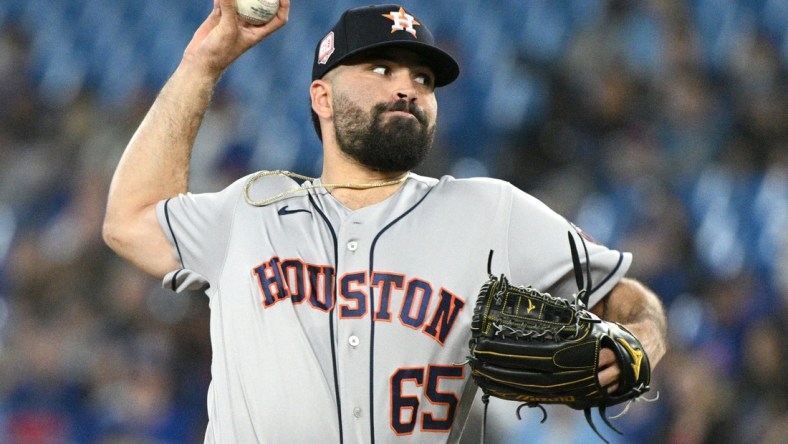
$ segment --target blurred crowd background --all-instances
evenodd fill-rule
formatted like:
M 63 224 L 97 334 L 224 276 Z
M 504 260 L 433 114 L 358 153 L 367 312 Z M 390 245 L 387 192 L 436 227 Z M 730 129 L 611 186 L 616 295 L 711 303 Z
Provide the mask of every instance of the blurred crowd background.
M 497 0 L 490 2 L 437 0 L 428 2 L 406 1 L 464 68 L 457 83 L 438 91 L 440 118 L 436 148 L 419 174 L 500 177 L 539 197 L 603 243 L 636 255 L 630 274 L 650 285 L 661 297 L 668 313 L 670 350 L 653 375 L 657 402 L 639 403 L 614 423 L 626 433 L 620 437 L 596 421 L 612 442 L 721 443 L 788 443 L 788 385 L 785 341 L 788 318 L 788 0 Z M 201 443 L 206 420 L 205 405 L 211 358 L 206 298 L 199 294 L 173 294 L 124 263 L 104 246 L 100 232 L 109 180 L 123 148 L 178 60 L 192 33 L 211 9 L 210 0 L 0 0 L 0 443 Z M 345 8 L 371 2 L 294 0 L 289 25 L 240 59 L 224 76 L 197 142 L 191 183 L 194 191 L 217 190 L 241 174 L 261 169 L 283 169 L 319 175 L 320 146 L 309 121 L 308 88 L 313 47 Z M 579 411 L 551 408 L 546 424 L 538 424 L 542 413 L 526 409 L 523 421 L 516 420 L 514 404 L 491 402 L 487 442 L 582 443 L 596 440 Z

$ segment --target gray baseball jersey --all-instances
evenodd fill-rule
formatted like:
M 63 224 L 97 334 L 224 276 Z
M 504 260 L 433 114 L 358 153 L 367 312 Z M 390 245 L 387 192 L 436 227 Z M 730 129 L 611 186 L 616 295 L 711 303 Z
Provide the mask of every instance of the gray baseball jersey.
M 400 442 L 439 443 L 456 441 L 466 420 L 475 389 L 465 362 L 472 314 L 479 286 L 487 279 L 487 258 L 493 249 L 492 273 L 506 273 L 512 282 L 569 297 L 577 292 L 567 235 L 573 226 L 538 200 L 503 181 L 488 179 L 427 178 L 412 173 L 398 192 L 378 204 L 351 211 L 324 189 L 300 191 L 261 208 L 247 204 L 242 194 L 249 175 L 217 193 L 181 195 L 158 204 L 158 217 L 183 268 L 166 275 L 164 285 L 170 289 L 204 288 L 209 298 L 213 352 L 212 381 L 208 394 L 209 424 L 205 441 L 220 443 L 275 442 L 336 442 L 351 443 Z M 588 242 L 594 286 L 590 293 L 591 306 L 614 287 L 629 267 L 632 256 Z M 256 181 L 248 192 L 257 201 L 297 187 L 298 183 L 284 176 L 269 176 Z

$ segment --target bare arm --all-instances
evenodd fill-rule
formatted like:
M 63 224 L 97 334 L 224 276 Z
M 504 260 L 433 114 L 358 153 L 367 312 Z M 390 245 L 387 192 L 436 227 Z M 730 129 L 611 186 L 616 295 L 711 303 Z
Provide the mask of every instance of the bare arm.
M 213 89 L 226 68 L 243 53 L 286 23 L 289 12 L 289 0 L 280 0 L 280 9 L 272 21 L 262 26 L 250 26 L 237 18 L 235 0 L 215 0 L 213 11 L 197 30 L 185 51 L 181 63 L 163 88 L 127 146 L 116 169 L 110 188 L 103 230 L 104 240 L 114 251 L 147 273 L 160 277 L 179 267 L 172 255 L 172 249 L 159 226 L 155 213 L 155 206 L 159 201 L 187 191 L 192 146 L 209 105 Z
M 636 280 L 625 278 L 603 299 L 590 310 L 604 320 L 621 323 L 628 329 L 641 341 L 653 369 L 665 354 L 666 347 L 667 324 L 662 304 L 654 293 Z M 619 372 L 613 352 L 605 349 L 600 354 L 600 368 L 604 368 L 598 376 L 603 387 L 612 384 L 611 389 L 615 389 L 615 382 L 618 378 Z

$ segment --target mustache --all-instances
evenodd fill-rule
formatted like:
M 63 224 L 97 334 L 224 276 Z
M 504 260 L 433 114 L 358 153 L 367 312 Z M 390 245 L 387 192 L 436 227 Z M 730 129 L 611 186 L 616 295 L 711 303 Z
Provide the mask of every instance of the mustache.
M 376 114 L 379 115 L 385 112 L 397 111 L 402 112 L 406 112 L 412 115 L 423 125 L 427 125 L 427 118 L 423 110 L 412 101 L 398 100 L 389 104 L 383 103 L 376 105 Z

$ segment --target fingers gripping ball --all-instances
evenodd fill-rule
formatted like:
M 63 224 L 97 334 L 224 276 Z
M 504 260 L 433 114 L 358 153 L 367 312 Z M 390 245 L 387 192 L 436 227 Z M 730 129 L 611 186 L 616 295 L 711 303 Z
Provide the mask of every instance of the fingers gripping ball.
M 577 304 L 538 291 L 530 287 L 517 287 L 509 284 L 504 276 L 492 277 L 481 289 L 473 315 L 469 362 L 473 377 L 485 395 L 521 402 L 531 407 L 543 404 L 563 404 L 585 412 L 591 426 L 597 430 L 590 418 L 590 409 L 599 408 L 603 420 L 610 426 L 605 413 L 607 407 L 637 398 L 649 390 L 650 368 L 648 359 L 639 340 L 620 324 L 604 321 Z M 611 393 L 598 382 L 599 351 L 604 347 L 611 349 L 615 354 L 622 372 L 617 390 Z
M 253 25 L 259 26 L 269 22 L 276 14 L 279 8 L 279 0 L 236 0 L 237 2 L 238 14 L 241 19 Z

